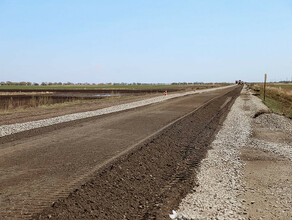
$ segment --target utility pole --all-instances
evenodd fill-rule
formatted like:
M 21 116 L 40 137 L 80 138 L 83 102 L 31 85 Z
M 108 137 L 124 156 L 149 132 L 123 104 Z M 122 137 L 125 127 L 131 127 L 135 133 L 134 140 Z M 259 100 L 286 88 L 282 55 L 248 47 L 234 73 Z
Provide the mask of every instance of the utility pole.
M 266 86 L 267 74 L 265 74 L 264 85 L 264 100 L 265 102 L 266 92 Z

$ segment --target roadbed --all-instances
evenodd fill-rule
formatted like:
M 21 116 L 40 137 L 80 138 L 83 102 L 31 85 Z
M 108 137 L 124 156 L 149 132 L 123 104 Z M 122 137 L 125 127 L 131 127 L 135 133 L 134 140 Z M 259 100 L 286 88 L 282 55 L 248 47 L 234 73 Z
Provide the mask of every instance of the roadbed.
M 60 124 L 11 135 L 11 139 L 0 138 L 1 142 L 0 147 L 0 198 L 3 204 L 0 208 L 0 216 L 7 219 L 26 218 L 55 215 L 48 213 L 42 214 L 42 209 L 58 207 L 57 202 L 83 191 L 87 194 L 96 188 L 92 195 L 95 208 L 99 207 L 100 213 L 117 215 L 124 214 L 125 209 L 129 210 L 129 218 L 134 219 L 137 214 L 138 219 L 142 216 L 157 216 L 161 214 L 166 217 L 170 209 L 188 189 L 183 187 L 178 188 L 179 196 L 175 191 L 171 194 L 168 190 L 176 189 L 175 185 L 182 186 L 192 186 L 192 175 L 196 175 L 196 170 L 208 147 L 208 144 L 219 128 L 241 87 L 229 87 L 222 90 L 215 90 L 211 92 L 182 96 L 165 101 L 128 110 L 69 122 L 65 125 Z M 83 209 L 79 210 L 72 206 L 76 212 L 72 216 L 78 218 L 85 213 Z M 89 191 L 83 190 L 85 186 L 89 187 L 94 179 L 98 180 Z M 80 207 L 89 201 L 81 199 Z M 89 219 L 92 210 L 86 209 L 91 212 L 85 214 Z M 107 202 L 103 201 L 104 195 L 108 196 Z M 128 204 L 136 204 L 132 210 Z M 110 204 L 117 199 L 115 207 Z M 167 197 L 160 204 L 160 198 Z M 98 186 L 100 185 L 100 191 L 104 194 L 99 194 Z M 100 219 L 107 218 L 101 214 Z M 137 203 L 137 198 L 142 204 Z M 125 204 L 125 200 L 130 202 Z M 114 165 L 111 169 L 110 164 Z

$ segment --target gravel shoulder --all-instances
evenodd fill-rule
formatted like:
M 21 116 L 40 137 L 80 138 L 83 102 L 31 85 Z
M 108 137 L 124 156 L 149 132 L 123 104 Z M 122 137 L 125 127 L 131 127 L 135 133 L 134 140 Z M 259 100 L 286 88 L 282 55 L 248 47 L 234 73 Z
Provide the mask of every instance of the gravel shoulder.
M 202 161 L 199 174 L 193 192 L 189 194 L 182 200 L 176 215 L 174 219 L 291 219 L 292 199 L 292 191 L 291 172 L 292 168 L 291 159 L 291 155 L 292 144 L 291 133 L 292 127 L 291 120 L 282 116 L 274 114 L 262 114 L 255 118 L 253 117 L 257 112 L 262 111 L 269 112 L 268 108 L 245 87 L 240 95 L 235 102 L 224 123 L 222 128 L 211 145 L 212 149 L 208 151 L 207 157 Z

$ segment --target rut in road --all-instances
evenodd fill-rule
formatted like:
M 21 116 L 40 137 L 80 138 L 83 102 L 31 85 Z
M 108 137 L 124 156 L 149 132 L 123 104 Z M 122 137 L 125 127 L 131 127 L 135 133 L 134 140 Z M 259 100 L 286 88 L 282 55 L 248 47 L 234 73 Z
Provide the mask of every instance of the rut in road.
M 206 155 L 209 145 L 213 140 L 235 99 L 241 91 L 241 86 L 220 97 L 213 100 L 186 117 L 168 127 L 153 138 L 138 146 L 126 155 L 122 156 L 98 172 L 91 180 L 84 184 L 73 192 L 65 199 L 61 199 L 48 208 L 33 217 L 36 219 L 47 219 L 48 216 L 54 219 L 80 219 L 84 218 L 89 219 L 167 219 L 172 209 L 176 209 L 180 201 L 193 187 L 196 182 L 195 178 L 199 168 L 200 162 Z

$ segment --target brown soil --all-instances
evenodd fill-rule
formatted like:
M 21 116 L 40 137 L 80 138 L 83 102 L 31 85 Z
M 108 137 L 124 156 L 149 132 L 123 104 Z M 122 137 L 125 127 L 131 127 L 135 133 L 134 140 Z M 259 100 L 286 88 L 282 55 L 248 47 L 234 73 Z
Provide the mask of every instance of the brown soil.
M 275 131 L 263 128 L 258 128 L 254 130 L 253 133 L 252 137 L 257 139 L 264 140 L 269 142 L 282 143 L 292 143 L 292 139 L 290 134 L 285 133 L 281 131 Z
M 292 219 L 292 202 L 291 194 L 292 190 L 292 162 L 285 154 L 279 155 L 274 152 L 269 152 L 267 147 L 265 150 L 265 143 L 269 143 L 278 144 L 279 151 L 281 151 L 281 143 L 287 145 L 291 145 L 292 141 L 291 133 L 288 130 L 282 129 L 273 130 L 266 127 L 262 124 L 254 121 L 253 126 L 253 130 L 252 139 L 260 141 L 265 141 L 261 144 L 260 142 L 257 144 L 262 145 L 261 148 L 254 148 L 258 146 L 253 146 L 253 148 L 243 148 L 241 152 L 241 159 L 245 161 L 246 165 L 244 169 L 244 173 L 243 180 L 246 184 L 246 192 L 240 197 L 246 202 L 247 208 L 245 213 L 248 219 L 267 219 L 276 220 L 280 219 L 285 220 Z M 266 115 L 272 117 L 272 114 Z
M 61 199 L 33 218 L 40 219 L 52 218 L 57 219 L 168 219 L 168 214 L 178 206 L 180 200 L 193 188 L 194 182 L 194 178 L 198 170 L 200 161 L 204 158 L 216 132 L 226 116 L 234 100 L 239 95 L 240 87 L 218 98 L 217 98 L 185 117 L 168 127 L 154 137 L 137 146 L 128 153 L 106 166 L 92 177 L 91 180 L 84 184 L 73 192 L 65 199 Z
M 291 204 L 287 204 L 287 198 L 287 196 L 291 195 L 292 175 L 292 161 L 272 153 L 260 151 L 256 149 L 246 148 L 242 150 L 241 159 L 246 162 L 246 166 L 244 170 L 244 179 L 246 183 L 246 187 L 247 191 L 240 197 L 247 205 L 246 215 L 248 219 L 281 219 L 285 220 L 292 219 Z M 291 202 L 291 198 L 288 198 Z

